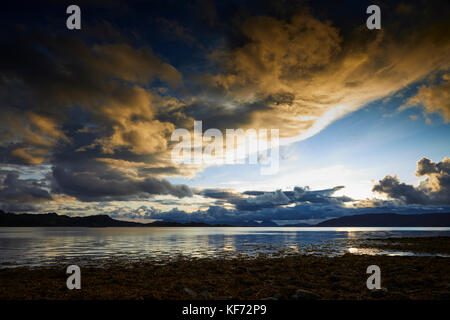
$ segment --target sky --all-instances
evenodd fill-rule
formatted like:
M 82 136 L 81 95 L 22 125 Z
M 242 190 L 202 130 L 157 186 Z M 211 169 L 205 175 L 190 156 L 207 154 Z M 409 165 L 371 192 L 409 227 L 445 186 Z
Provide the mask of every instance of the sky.
M 6 4 L 0 13 L 4 26 L 0 31 L 0 209 L 4 211 L 36 213 L 55 212 L 72 216 L 107 214 L 114 218 L 141 222 L 166 221 L 244 224 L 264 221 L 285 224 L 300 222 L 315 223 L 330 218 L 359 213 L 417 213 L 450 212 L 450 4 L 446 1 L 211 1 L 77 1 L 81 11 L 81 30 L 66 28 L 68 1 L 15 2 Z M 279 140 L 272 134 L 251 140 L 258 148 L 257 163 L 250 162 L 252 154 L 243 157 L 241 163 L 224 163 L 224 157 L 245 147 L 242 141 L 220 156 L 215 150 L 208 161 L 186 163 L 174 155 L 179 141 L 190 141 L 193 156 L 206 151 L 195 146 L 195 121 L 202 121 L 202 134 L 214 131 L 214 147 L 221 136 L 225 146 L 227 129 L 278 132 Z M 366 8 L 373 3 L 381 8 L 381 29 L 368 29 Z M 182 130 L 193 140 L 173 139 L 176 130 Z M 278 164 L 270 174 L 262 173 L 267 161 Z

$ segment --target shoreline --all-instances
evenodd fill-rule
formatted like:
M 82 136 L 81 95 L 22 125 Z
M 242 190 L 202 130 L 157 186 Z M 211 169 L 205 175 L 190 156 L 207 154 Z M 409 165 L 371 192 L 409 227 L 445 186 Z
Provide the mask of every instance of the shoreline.
M 231 259 L 211 258 L 182 259 L 161 264 L 150 261 L 112 263 L 102 267 L 92 266 L 81 267 L 82 290 L 68 290 L 66 286 L 67 276 L 66 272 L 67 264 L 45 267 L 19 267 L 0 269 L 0 300 L 86 300 L 221 300 L 225 299 L 256 300 L 264 299 L 270 300 L 313 299 L 338 300 L 369 300 L 376 299 L 399 300 L 409 299 L 450 300 L 450 258 L 434 256 L 409 256 L 361 255 L 348 253 L 338 257 L 327 257 L 311 255 L 290 255 L 283 257 L 268 257 L 260 256 L 250 259 L 236 257 Z M 417 252 L 431 248 L 437 248 L 447 254 L 450 250 L 450 237 L 407 237 L 409 238 L 365 239 L 378 245 L 413 250 Z M 369 276 L 366 272 L 367 267 L 374 264 L 380 266 L 382 289 L 373 291 L 367 290 L 366 281 Z M 363 241 L 362 246 L 368 245 Z

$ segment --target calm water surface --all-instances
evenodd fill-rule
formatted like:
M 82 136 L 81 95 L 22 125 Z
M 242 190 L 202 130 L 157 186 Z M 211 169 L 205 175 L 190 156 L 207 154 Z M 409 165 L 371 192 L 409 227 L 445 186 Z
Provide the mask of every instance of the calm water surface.
M 305 228 L 295 227 L 259 228 L 206 228 L 202 227 L 176 228 L 157 227 L 159 228 L 0 228 L 0 267 L 51 265 L 60 262 L 71 262 L 80 264 L 110 261 L 114 259 L 138 260 L 143 259 L 153 259 L 161 262 L 176 258 L 253 256 L 262 253 L 267 254 L 292 253 L 338 255 L 348 252 L 366 254 L 412 254 L 407 252 L 389 252 L 373 249 L 357 249 L 352 246 L 352 242 L 367 238 L 450 235 L 450 228 Z

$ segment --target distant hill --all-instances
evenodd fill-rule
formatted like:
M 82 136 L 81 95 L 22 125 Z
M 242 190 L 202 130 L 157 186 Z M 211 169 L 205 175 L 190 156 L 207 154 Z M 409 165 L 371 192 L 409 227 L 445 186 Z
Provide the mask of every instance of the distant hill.
M 6 213 L 0 210 L 0 227 L 211 227 L 212 225 L 201 223 L 188 223 L 166 222 L 159 221 L 145 224 L 143 223 L 131 222 L 116 220 L 106 215 L 95 215 L 83 217 L 71 217 L 64 215 L 59 215 L 55 213 L 39 214 L 24 214 Z M 218 226 L 227 226 L 225 225 L 215 225 Z
M 106 215 L 97 215 L 82 217 L 71 217 L 64 215 L 59 215 L 55 213 L 39 214 L 23 214 L 5 213 L 0 210 L 0 226 L 5 227 L 133 227 L 142 226 L 145 224 L 115 220 Z
M 204 223 L 190 222 L 185 223 L 165 221 L 158 221 L 150 223 L 142 223 L 117 220 L 113 219 L 107 215 L 95 215 L 83 217 L 71 217 L 54 213 L 40 214 L 25 214 L 6 213 L 0 210 L 0 227 L 239 227 L 277 227 L 278 225 L 271 221 L 264 221 L 260 222 L 252 221 L 244 221 L 239 224 L 228 225 L 224 224 L 213 225 Z M 450 227 L 450 213 L 435 213 L 431 214 L 365 214 L 348 216 L 327 220 L 315 225 L 302 224 L 284 225 L 282 227 Z
M 297 223 L 295 224 L 290 224 L 280 225 L 280 227 L 312 227 L 313 225 L 305 223 Z
M 430 214 L 363 214 L 359 215 L 345 216 L 333 219 L 327 220 L 314 226 L 317 227 L 450 227 L 450 213 L 434 213 Z
M 280 226 L 272 221 L 267 220 L 263 221 L 259 221 L 250 220 L 246 221 L 241 221 L 232 223 L 231 226 L 240 227 L 277 227 Z
M 194 222 L 179 223 L 179 222 L 160 221 L 156 221 L 152 223 L 142 224 L 142 226 L 149 227 L 230 227 L 230 225 L 220 224 L 215 224 L 213 225 L 204 223 Z

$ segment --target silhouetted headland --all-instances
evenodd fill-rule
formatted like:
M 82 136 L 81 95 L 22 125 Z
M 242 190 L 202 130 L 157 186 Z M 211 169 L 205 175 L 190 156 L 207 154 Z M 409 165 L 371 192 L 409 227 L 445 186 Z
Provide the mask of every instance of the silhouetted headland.
M 6 213 L 0 210 L 0 227 L 273 227 L 280 226 L 271 221 L 255 222 L 257 221 L 246 221 L 230 224 L 210 224 L 198 222 L 186 222 L 158 221 L 147 223 L 132 222 L 113 219 L 107 215 L 95 215 L 80 217 L 72 217 L 55 213 L 40 214 L 14 213 Z M 315 225 L 311 225 L 303 223 L 299 224 L 284 225 L 290 227 L 450 227 L 450 213 L 410 214 L 385 214 L 375 213 L 373 214 L 366 214 L 347 216 L 331 219 L 322 222 Z

